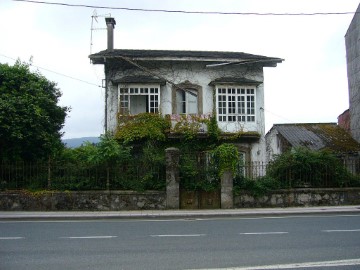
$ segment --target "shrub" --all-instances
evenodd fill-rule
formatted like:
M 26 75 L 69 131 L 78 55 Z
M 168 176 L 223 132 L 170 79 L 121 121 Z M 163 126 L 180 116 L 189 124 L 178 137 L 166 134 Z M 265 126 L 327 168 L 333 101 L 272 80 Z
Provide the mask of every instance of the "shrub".
M 277 156 L 268 166 L 267 171 L 267 176 L 278 180 L 283 188 L 300 187 L 340 187 L 347 186 L 350 181 L 350 175 L 339 159 L 337 158 L 331 153 L 327 151 L 312 151 L 306 148 L 297 148 Z
M 272 178 L 267 176 L 261 177 L 257 179 L 251 179 L 244 177 L 237 176 L 234 180 L 234 194 L 238 195 L 239 194 L 243 191 L 247 191 L 248 192 L 255 197 L 259 197 L 264 195 L 268 192 L 272 190 L 277 190 L 281 188 L 280 182 L 275 179 Z

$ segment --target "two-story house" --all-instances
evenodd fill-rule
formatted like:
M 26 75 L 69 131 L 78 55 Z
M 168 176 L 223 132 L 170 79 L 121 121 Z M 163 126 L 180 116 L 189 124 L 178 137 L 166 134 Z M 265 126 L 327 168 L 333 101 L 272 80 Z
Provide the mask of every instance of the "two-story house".
M 196 115 L 200 117 L 208 117 L 215 114 L 218 126 L 224 134 L 241 133 L 240 139 L 236 143 L 239 149 L 245 156 L 247 161 L 265 161 L 265 151 L 264 92 L 264 67 L 274 67 L 284 59 L 237 52 L 162 50 L 147 50 L 113 49 L 113 31 L 116 21 L 112 18 L 106 18 L 108 33 L 108 49 L 89 56 L 93 64 L 104 64 L 105 76 L 105 131 L 115 130 L 118 125 L 117 115 L 121 114 L 158 113 L 164 116 L 168 115 L 173 123 L 181 116 L 187 116 Z M 206 125 L 201 131 L 206 133 Z

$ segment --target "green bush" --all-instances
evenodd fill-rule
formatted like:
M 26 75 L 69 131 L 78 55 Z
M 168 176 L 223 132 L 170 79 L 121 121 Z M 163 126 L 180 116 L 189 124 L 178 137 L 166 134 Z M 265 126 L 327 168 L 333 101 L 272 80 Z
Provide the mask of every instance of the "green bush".
M 281 185 L 280 182 L 275 179 L 272 178 L 267 176 L 261 177 L 257 179 L 251 179 L 244 177 L 237 176 L 234 180 L 234 193 L 235 195 L 239 195 L 242 191 L 246 191 L 248 192 L 255 197 L 259 197 L 264 195 L 268 192 L 272 190 L 276 190 L 280 189 Z
M 277 156 L 267 167 L 267 176 L 277 180 L 281 183 L 281 188 L 310 187 L 341 187 L 348 186 L 350 183 L 351 177 L 349 173 L 338 158 L 328 151 L 312 151 L 306 148 L 296 148 L 292 150 Z

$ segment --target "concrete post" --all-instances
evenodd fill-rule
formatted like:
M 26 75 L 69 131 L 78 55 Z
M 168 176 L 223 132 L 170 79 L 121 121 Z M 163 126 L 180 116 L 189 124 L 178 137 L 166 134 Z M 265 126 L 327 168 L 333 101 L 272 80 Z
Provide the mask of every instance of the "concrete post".
M 222 174 L 221 179 L 221 208 L 224 209 L 228 209 L 233 208 L 233 175 L 231 171 L 226 171 Z
M 164 151 L 166 151 L 166 205 L 167 209 L 179 209 L 180 203 L 179 177 L 179 163 L 180 153 L 179 149 L 175 148 L 168 148 Z

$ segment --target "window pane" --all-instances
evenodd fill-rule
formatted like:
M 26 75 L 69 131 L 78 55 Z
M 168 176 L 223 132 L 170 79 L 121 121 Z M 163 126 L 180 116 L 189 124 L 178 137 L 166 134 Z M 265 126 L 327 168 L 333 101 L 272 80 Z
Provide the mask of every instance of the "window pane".
M 198 105 L 197 96 L 194 96 L 188 93 L 186 93 L 187 109 L 187 113 L 190 114 L 197 114 L 198 112 Z
M 198 100 L 197 91 L 190 89 L 184 90 L 180 90 L 180 89 L 176 91 L 176 100 L 177 106 L 176 110 L 177 114 L 197 114 L 198 112 Z
M 176 93 L 176 98 L 177 108 L 176 113 L 178 114 L 182 114 L 186 113 L 186 98 L 185 91 L 181 90 L 177 90 Z
M 227 88 L 217 88 L 217 95 L 218 105 L 217 111 L 219 115 L 219 121 L 227 121 L 232 122 L 236 121 L 243 122 L 249 121 L 250 122 L 255 122 L 255 88 L 237 87 L 229 87 Z

